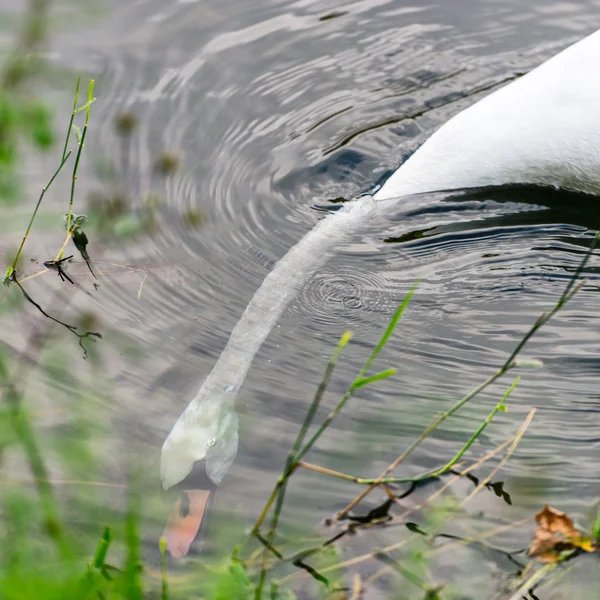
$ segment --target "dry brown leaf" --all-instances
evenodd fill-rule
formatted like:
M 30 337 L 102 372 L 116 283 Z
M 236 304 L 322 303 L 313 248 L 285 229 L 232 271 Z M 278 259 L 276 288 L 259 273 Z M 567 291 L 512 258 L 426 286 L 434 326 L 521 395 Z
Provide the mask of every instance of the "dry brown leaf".
M 578 548 L 586 552 L 593 552 L 597 549 L 590 538 L 584 535 L 576 529 L 572 521 L 565 513 L 546 505 L 536 516 L 537 528 L 535 538 L 529 549 L 529 554 L 545 562 L 553 563 L 559 560 L 562 551 Z

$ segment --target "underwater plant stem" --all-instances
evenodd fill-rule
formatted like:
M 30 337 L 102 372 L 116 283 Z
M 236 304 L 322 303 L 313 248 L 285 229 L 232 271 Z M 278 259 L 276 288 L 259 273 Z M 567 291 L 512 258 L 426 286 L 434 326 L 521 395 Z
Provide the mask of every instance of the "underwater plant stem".
M 22 410 L 22 399 L 13 382 L 6 364 L 0 355 L 0 375 L 6 388 L 4 396 L 8 406 L 11 423 L 16 436 L 26 455 L 35 483 L 44 513 L 45 521 L 45 529 L 50 538 L 54 541 L 58 552 L 61 557 L 68 560 L 72 558 L 72 554 L 63 534 L 63 530 L 52 486 L 49 481 L 48 472 L 27 413 Z
M 453 467 L 457 463 L 490 423 L 498 412 L 506 410 L 505 403 L 512 392 L 516 387 L 521 379 L 518 376 L 504 394 L 500 402 L 496 405 L 467 442 L 451 460 L 443 466 L 438 469 L 427 474 L 420 475 L 415 481 L 418 481 L 432 477 L 437 477 L 443 474 Z

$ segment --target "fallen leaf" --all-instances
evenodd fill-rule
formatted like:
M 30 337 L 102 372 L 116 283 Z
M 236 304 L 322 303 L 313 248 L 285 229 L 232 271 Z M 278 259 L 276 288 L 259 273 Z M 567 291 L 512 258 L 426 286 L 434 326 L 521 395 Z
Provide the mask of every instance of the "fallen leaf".
M 586 552 L 594 552 L 597 548 L 590 538 L 576 529 L 572 521 L 565 513 L 546 505 L 536 516 L 537 528 L 535 538 L 529 549 L 529 555 L 548 563 L 557 562 L 560 558 L 561 553 L 566 550 L 580 549 Z

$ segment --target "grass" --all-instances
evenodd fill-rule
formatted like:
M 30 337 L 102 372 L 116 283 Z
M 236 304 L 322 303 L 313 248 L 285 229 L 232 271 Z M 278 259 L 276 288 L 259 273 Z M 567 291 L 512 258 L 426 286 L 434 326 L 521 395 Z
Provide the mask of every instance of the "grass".
M 465 535 L 450 532 L 457 522 L 469 519 L 465 506 L 482 493 L 492 493 L 510 503 L 510 495 L 496 478 L 527 432 L 536 411 L 530 411 L 511 436 L 479 458 L 471 457 L 473 445 L 506 407 L 521 377 L 512 380 L 489 413 L 445 461 L 436 468 L 410 477 L 397 471 L 442 424 L 474 401 L 485 390 L 515 370 L 542 367 L 540 362 L 519 358 L 526 344 L 586 283 L 580 279 L 597 244 L 596 237 L 553 308 L 539 317 L 495 372 L 440 414 L 380 473 L 367 478 L 340 472 L 307 461 L 342 410 L 352 401 L 355 392 L 396 375 L 395 367 L 373 372 L 378 357 L 395 332 L 419 287 L 415 284 L 404 299 L 366 361 L 335 406 L 321 422 L 316 422 L 330 379 L 352 337 L 351 331 L 343 334 L 335 348 L 270 495 L 242 543 L 216 562 L 201 558 L 186 573 L 171 573 L 164 539 L 155 540 L 157 561 L 142 548 L 145 539 L 142 473 L 138 464 L 128 464 L 123 515 L 116 511 L 96 534 L 93 547 L 70 511 L 82 499 L 59 491 L 46 455 L 47 441 L 32 415 L 38 404 L 27 395 L 30 382 L 43 367 L 44 347 L 56 342 L 54 323 L 76 335 L 86 358 L 90 349 L 83 340 L 100 339 L 102 334 L 66 323 L 30 295 L 22 285 L 31 278 L 57 272 L 65 286 L 75 285 L 63 268 L 66 250 L 71 240 L 86 262 L 87 229 L 97 235 L 124 230 L 137 231 L 155 222 L 151 213 L 129 210 L 129 203 L 113 197 L 95 211 L 96 227 L 82 214 L 78 214 L 77 180 L 92 113 L 94 81 L 89 82 L 86 101 L 79 107 L 80 84 L 78 80 L 65 139 L 55 168 L 37 200 L 14 258 L 7 267 L 4 282 L 9 291 L 15 288 L 45 317 L 45 336 L 33 332 L 26 347 L 35 348 L 34 357 L 12 351 L 3 341 L 0 350 L 0 384 L 3 396 L 0 417 L 0 461 L 18 455 L 29 472 L 32 485 L 15 484 L 2 490 L 0 572 L 0 600 L 67 598 L 122 598 L 126 600 L 184 598 L 292 599 L 299 593 L 306 597 L 306 581 L 313 583 L 311 597 L 357 599 L 391 573 L 405 587 L 407 598 L 450 599 L 463 582 L 450 579 L 440 581 L 431 565 L 442 554 L 468 547 L 503 557 L 517 565 L 506 592 L 500 590 L 498 598 L 517 600 L 548 581 L 583 553 L 578 548 L 567 548 L 558 561 L 544 566 L 524 552 L 494 546 L 487 541 L 503 533 L 523 526 L 523 522 L 510 523 Z M 280 534 L 288 487 L 299 472 L 342 481 L 349 486 L 343 508 L 327 523 L 332 535 L 288 536 Z M 53 259 L 46 261 L 45 269 L 29 277 L 20 277 L 20 260 L 33 231 L 40 205 L 74 154 L 63 240 Z M 397 530 L 399 541 L 342 558 L 339 548 L 359 532 Z M 0 98 L 14 109 L 29 78 L 17 53 L 5 70 Z M 72 349 L 67 342 L 60 346 L 54 359 L 66 359 L 62 383 L 71 395 L 79 386 L 68 360 Z M 92 452 L 86 439 L 67 446 L 58 458 L 67 465 Z M 5 181 L 11 180 L 18 157 L 8 148 L 0 148 Z M 8 132 L 2 143 L 14 144 L 22 124 L 0 119 L 0 131 Z M 130 115 L 117 121 L 125 145 L 135 130 L 135 118 Z M 44 34 L 31 35 L 34 20 L 26 22 L 23 45 L 30 50 L 38 45 Z M 172 155 L 166 153 L 157 162 L 167 177 L 176 166 Z M 408 508 L 402 502 L 417 490 L 431 489 L 435 490 Z M 595 544 L 600 539 L 600 511 L 590 531 Z M 43 20 L 47 4 L 38 0 L 31 7 Z M 38 124 L 37 142 L 44 139 L 46 116 Z M 91 361 L 90 369 L 102 377 L 102 363 Z M 365 506 L 373 491 L 383 496 Z M 144 274 L 138 293 L 139 298 L 148 273 Z M 316 522 L 323 516 L 313 507 Z M 452 496 L 452 490 L 462 486 L 463 491 Z M 92 463 L 79 461 L 85 470 Z M 84 391 L 92 397 L 91 384 Z M 82 130 L 75 122 L 83 118 Z

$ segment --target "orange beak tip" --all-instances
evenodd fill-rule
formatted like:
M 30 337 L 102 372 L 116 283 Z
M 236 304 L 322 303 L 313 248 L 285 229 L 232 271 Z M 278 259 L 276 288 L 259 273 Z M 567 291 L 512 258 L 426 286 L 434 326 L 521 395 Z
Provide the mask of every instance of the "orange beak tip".
M 182 493 L 175 503 L 163 533 L 163 536 L 166 540 L 167 549 L 173 558 L 181 558 L 188 554 L 190 547 L 197 536 L 205 516 L 207 505 L 211 492 L 210 490 L 189 490 Z M 182 497 L 185 498 L 185 508 L 182 512 Z

